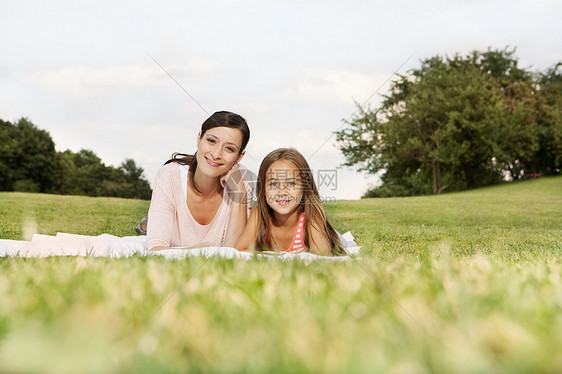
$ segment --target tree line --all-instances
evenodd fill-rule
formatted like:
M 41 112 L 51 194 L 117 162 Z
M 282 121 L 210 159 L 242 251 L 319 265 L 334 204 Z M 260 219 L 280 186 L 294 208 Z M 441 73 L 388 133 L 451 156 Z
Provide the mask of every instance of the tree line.
M 359 108 L 358 114 L 340 131 L 336 132 L 338 143 L 348 166 L 358 166 L 359 170 L 381 175 L 382 185 L 368 191 L 365 197 L 403 196 L 431 194 L 475 188 L 501 182 L 559 173 L 562 166 L 562 88 L 561 61 L 542 72 L 535 72 L 519 67 L 514 48 L 500 50 L 474 51 L 465 56 L 437 56 L 421 61 L 421 66 L 395 79 L 379 107 L 372 109 Z
M 152 191 L 149 183 L 143 176 L 144 170 L 131 159 L 127 159 L 118 167 L 106 166 L 102 161 L 93 151 L 83 149 L 76 153 L 69 150 L 62 152 L 56 151 L 54 142 L 48 132 L 37 127 L 26 118 L 22 118 L 15 122 L 4 121 L 0 119 L 0 190 L 6 191 L 36 192 L 57 194 L 116 197 L 146 199 L 150 199 Z

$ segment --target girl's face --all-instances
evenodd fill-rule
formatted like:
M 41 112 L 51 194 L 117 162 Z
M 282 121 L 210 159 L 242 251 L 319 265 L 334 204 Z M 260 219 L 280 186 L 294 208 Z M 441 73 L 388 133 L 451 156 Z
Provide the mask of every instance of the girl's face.
M 217 127 L 207 130 L 202 136 L 199 134 L 197 142 L 197 170 L 201 171 L 204 175 L 211 177 L 219 177 L 227 173 L 242 157 L 245 152 L 240 153 L 240 149 L 242 142 L 242 132 L 238 129 L 226 127 Z
M 295 164 L 289 161 L 283 160 L 277 160 L 271 164 L 266 173 L 265 188 L 265 194 L 268 205 L 272 208 L 275 213 L 285 215 L 293 213 L 299 206 L 303 192 L 301 179 L 299 170 Z

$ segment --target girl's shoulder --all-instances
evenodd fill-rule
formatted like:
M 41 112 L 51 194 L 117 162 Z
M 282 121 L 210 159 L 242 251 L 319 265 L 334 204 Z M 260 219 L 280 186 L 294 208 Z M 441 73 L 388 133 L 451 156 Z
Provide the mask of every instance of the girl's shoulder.
M 252 208 L 250 215 L 248 219 L 248 221 L 257 222 L 259 212 L 257 207 L 253 207 L 255 208 Z

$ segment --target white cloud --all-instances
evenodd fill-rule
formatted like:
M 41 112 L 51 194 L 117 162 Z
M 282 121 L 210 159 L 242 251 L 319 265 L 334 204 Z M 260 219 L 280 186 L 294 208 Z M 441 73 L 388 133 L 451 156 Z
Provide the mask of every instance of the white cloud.
M 387 80 L 390 75 L 375 72 L 371 73 L 366 73 L 354 71 L 336 70 L 330 70 L 328 71 L 317 71 L 308 73 L 294 86 L 287 89 L 287 95 L 294 95 L 297 99 L 301 99 L 325 103 L 326 104 L 339 104 L 348 105 L 354 100 L 362 104 L 379 87 Z
M 171 86 L 166 71 L 175 77 L 184 78 L 201 74 L 210 74 L 219 67 L 219 63 L 215 61 L 195 60 L 182 65 L 170 65 L 163 70 L 155 64 L 99 67 L 93 66 L 71 66 L 55 69 L 42 69 L 18 71 L 14 75 L 14 79 L 27 83 L 31 83 L 50 92 L 71 96 L 77 99 L 85 99 L 100 95 L 104 95 L 108 92 L 113 92 L 134 89 L 151 89 Z
M 154 69 L 143 67 L 116 67 L 102 68 L 78 66 L 74 66 L 53 70 L 35 70 L 18 73 L 15 77 L 29 83 L 33 82 L 47 90 L 53 92 L 72 96 L 76 98 L 83 99 L 102 94 L 107 90 L 123 89 L 123 87 L 131 87 L 136 88 L 149 86 L 162 83 Z
M 168 1 L 28 2 L 0 1 L 0 118 L 11 120 L 24 116 L 51 133 L 59 149 L 92 148 L 106 163 L 117 164 L 131 156 L 144 168 L 151 183 L 157 170 L 173 151 L 193 152 L 199 126 L 207 116 L 145 52 L 149 53 L 209 112 L 226 109 L 242 114 L 250 124 L 252 136 L 244 162 L 256 170 L 262 158 L 274 148 L 294 146 L 307 156 L 319 148 L 310 161 L 313 168 L 329 168 L 343 164 L 343 157 L 334 146 L 335 138 L 321 145 L 355 111 L 354 100 L 362 104 L 414 52 L 414 57 L 401 69 L 401 73 L 419 65 L 419 60 L 438 54 L 465 53 L 473 49 L 502 48 L 508 45 L 517 46 L 522 65 L 544 69 L 562 59 L 562 32 L 558 20 L 562 7 L 558 0 L 518 1 L 507 5 L 501 1 L 445 1 L 441 0 L 393 2 L 375 1 L 247 1 L 225 2 L 216 0 L 184 2 Z M 366 187 L 365 175 L 343 170 L 338 198 L 357 197 Z M 369 103 L 375 108 L 381 97 L 376 94 Z M 379 92 L 387 92 L 388 83 Z

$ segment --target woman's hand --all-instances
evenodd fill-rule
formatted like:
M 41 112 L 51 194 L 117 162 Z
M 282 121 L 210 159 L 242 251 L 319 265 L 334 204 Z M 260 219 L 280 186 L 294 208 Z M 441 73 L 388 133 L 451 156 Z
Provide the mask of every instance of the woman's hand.
M 236 163 L 227 173 L 220 177 L 220 182 L 222 187 L 228 187 L 228 195 L 232 201 L 245 204 L 247 203 L 247 194 L 243 178 L 242 173 L 238 165 Z
M 235 164 L 229 171 L 220 177 L 220 183 L 223 188 L 228 184 L 230 188 L 231 187 L 232 181 L 233 179 L 238 180 L 237 176 L 240 176 L 239 180 L 241 180 L 240 169 L 238 165 L 239 164 Z

